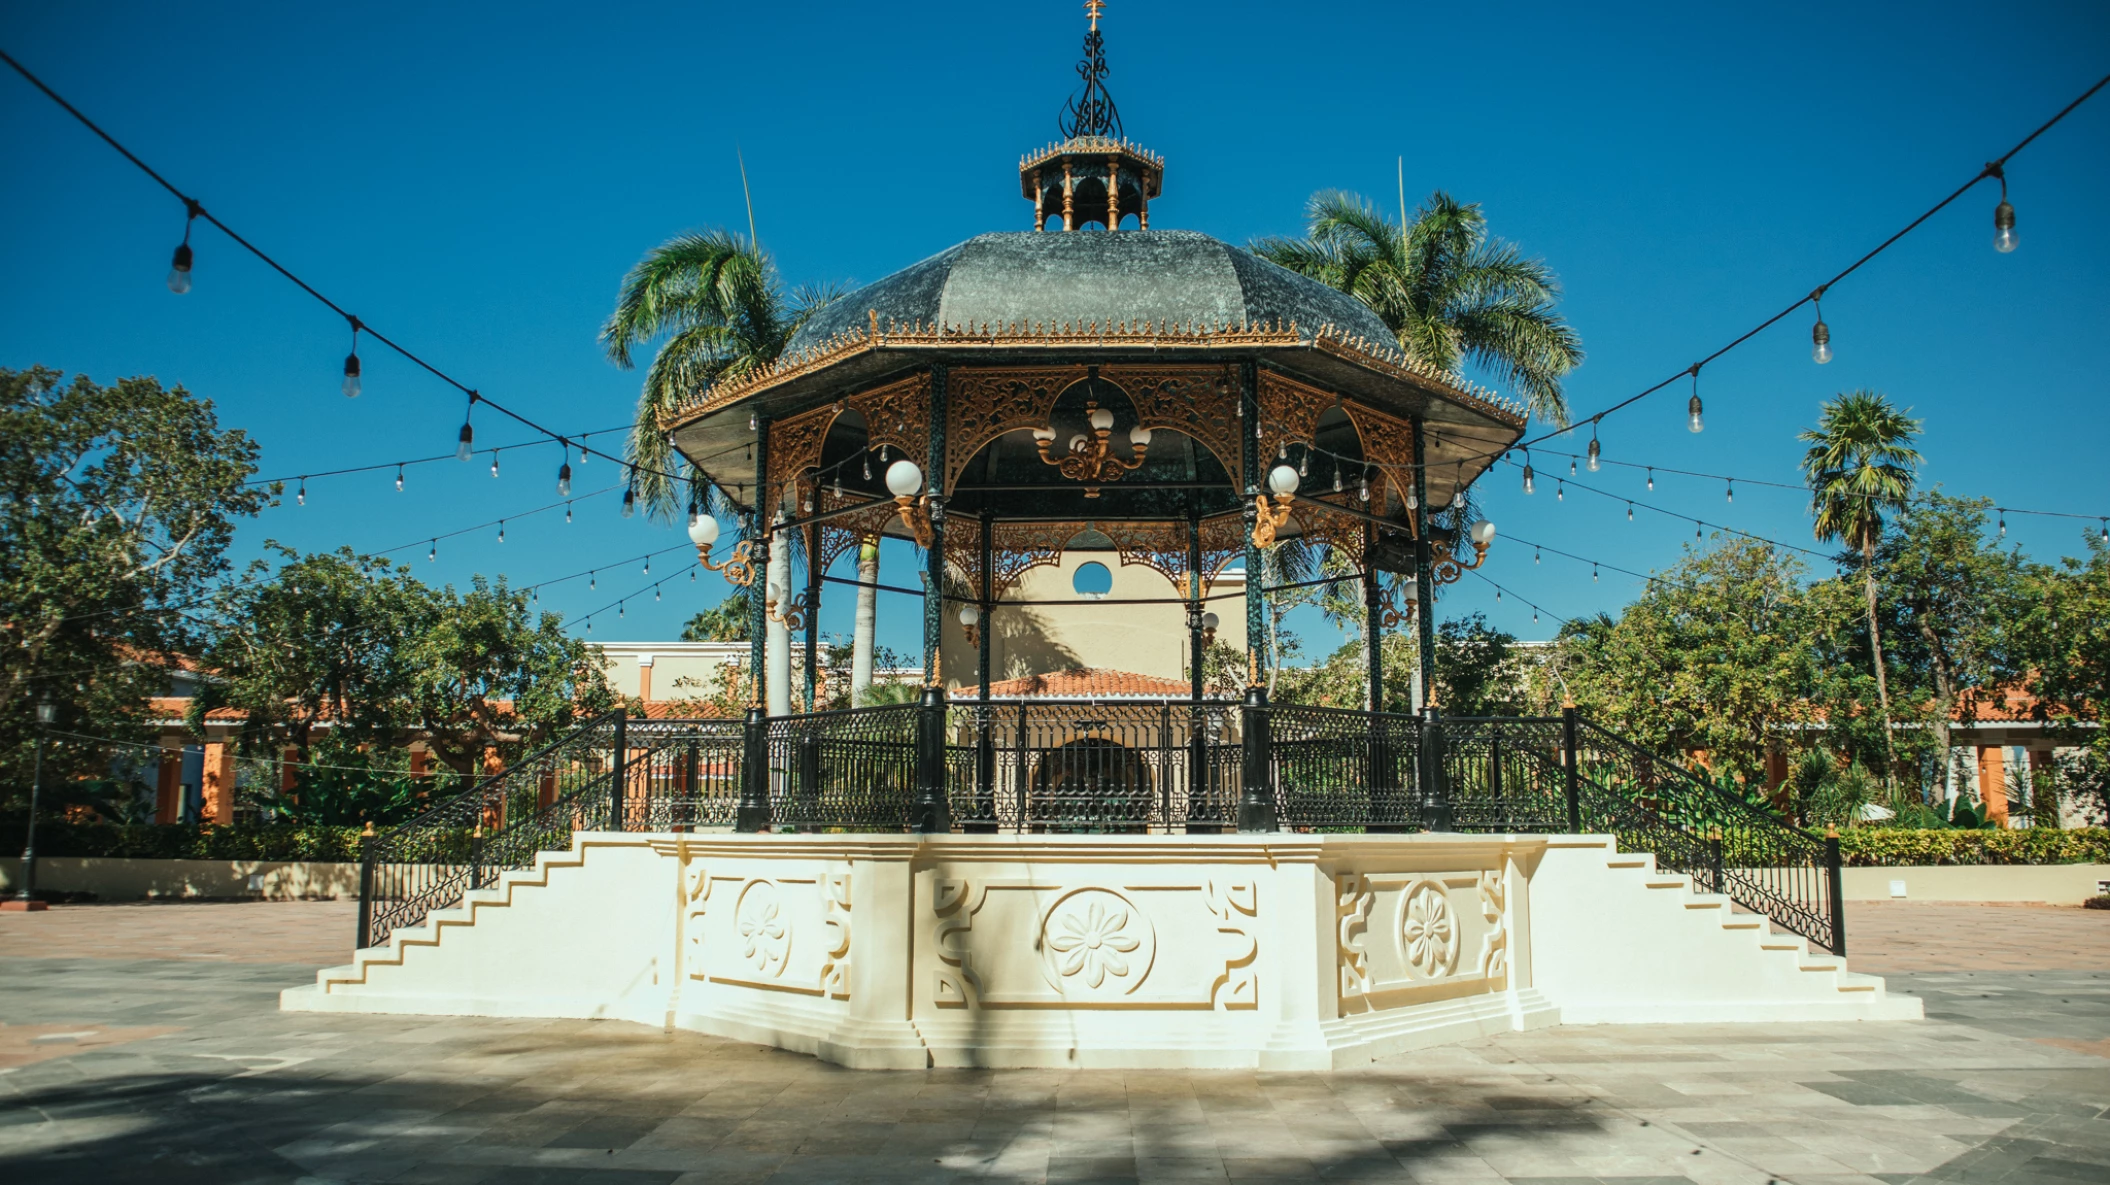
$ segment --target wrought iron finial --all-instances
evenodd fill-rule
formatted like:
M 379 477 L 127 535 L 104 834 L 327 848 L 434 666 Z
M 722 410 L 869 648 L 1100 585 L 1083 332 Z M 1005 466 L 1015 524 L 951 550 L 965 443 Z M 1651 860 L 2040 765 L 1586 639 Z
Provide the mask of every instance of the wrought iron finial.
M 1108 72 L 1098 21 L 1104 9 L 1103 0 L 1087 0 L 1085 7 L 1091 21 L 1084 43 L 1084 57 L 1076 67 L 1083 81 L 1079 91 L 1072 96 L 1058 122 L 1059 128 L 1066 139 L 1090 136 L 1120 138 L 1122 134 L 1121 122 L 1115 105 L 1103 82 Z

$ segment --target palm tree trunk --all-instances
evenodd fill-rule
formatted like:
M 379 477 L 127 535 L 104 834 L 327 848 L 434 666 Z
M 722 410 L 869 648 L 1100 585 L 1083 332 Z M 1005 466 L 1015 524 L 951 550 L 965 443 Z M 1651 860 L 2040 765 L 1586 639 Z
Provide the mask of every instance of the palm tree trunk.
M 773 716 L 790 715 L 791 668 L 790 635 L 784 623 L 776 617 L 770 617 L 767 623 L 766 644 L 766 681 L 768 712 Z M 780 537 L 771 548 L 766 581 L 789 597 L 790 581 L 790 554 L 784 540 Z M 781 615 L 787 607 L 781 601 L 775 611 Z
M 1895 778 L 1897 759 L 1891 729 L 1892 717 L 1887 692 L 1886 668 L 1878 625 L 1878 592 L 1874 569 L 1873 542 L 1868 541 L 1863 544 L 1865 603 L 1881 714 L 1887 761 L 1883 785 L 1895 800 Z
M 872 684 L 876 625 L 876 582 L 878 578 L 880 556 L 879 541 L 876 536 L 868 536 L 860 541 L 858 557 L 858 578 L 860 583 L 856 602 L 850 694 L 850 707 L 862 706 L 863 700 Z

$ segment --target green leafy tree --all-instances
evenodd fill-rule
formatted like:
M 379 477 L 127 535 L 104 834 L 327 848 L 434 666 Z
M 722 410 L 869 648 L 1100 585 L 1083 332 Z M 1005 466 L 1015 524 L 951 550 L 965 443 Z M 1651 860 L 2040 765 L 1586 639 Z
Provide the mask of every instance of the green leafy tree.
M 1837 617 L 1851 615 L 1851 604 L 1835 585 L 1803 586 L 1801 564 L 1762 542 L 1718 536 L 1706 550 L 1694 551 L 1656 580 L 1615 622 L 1581 622 L 1564 628 L 1549 669 L 1558 672 L 1580 706 L 1607 726 L 1668 757 L 1705 750 L 1716 773 L 1747 780 L 1761 777 L 1769 745 L 1806 743 L 1843 699 L 1822 659 L 1825 632 Z
M 2034 671 L 2028 682 L 2048 718 L 2070 744 L 2087 746 L 2088 754 L 2071 759 L 2060 773 L 2069 790 L 2082 801 L 2092 801 L 2099 810 L 2110 804 L 2110 736 L 2103 727 L 2106 706 L 2110 706 L 2110 547 L 2097 534 L 2084 532 L 2086 558 L 2064 557 L 2058 566 L 2034 570 L 2025 584 L 2024 609 L 2014 624 L 2024 659 Z
M 716 606 L 692 616 L 681 631 L 681 641 L 733 642 L 750 641 L 750 614 L 747 590 L 737 590 Z
M 1899 515 L 1879 546 L 1875 566 L 1881 572 L 1883 600 L 1898 638 L 1900 665 L 1909 673 L 1923 673 L 1929 700 L 1925 714 L 1933 732 L 1938 785 L 1946 790 L 1950 778 L 1951 722 L 1960 696 L 1969 689 L 1996 687 L 2021 677 L 2012 625 L 2023 607 L 2026 566 L 2017 554 L 1994 547 L 1988 528 L 1989 501 L 1952 498 L 1935 491 Z
M 1250 244 L 1257 255 L 1358 298 L 1376 313 L 1408 354 L 1442 369 L 1457 370 L 1468 359 L 1523 396 L 1535 415 L 1565 426 L 1568 414 L 1560 381 L 1584 359 L 1579 337 L 1555 310 L 1560 293 L 1558 278 L 1543 261 L 1527 258 L 1516 245 L 1489 236 L 1483 211 L 1438 190 L 1413 213 L 1403 229 L 1359 196 L 1336 190 L 1314 194 L 1307 207 L 1307 234 L 1303 239 L 1265 238 Z
M 1912 496 L 1921 455 L 1911 446 L 1922 424 L 1875 392 L 1856 390 L 1825 402 L 1817 426 L 1798 435 L 1809 446 L 1801 465 L 1811 493 L 1815 536 L 1819 541 L 1844 543 L 1858 561 L 1864 579 L 1865 611 L 1887 757 L 1885 784 L 1890 785 L 1897 758 L 1889 727 L 1893 719 L 1879 621 L 1877 550 L 1882 538 L 1886 515 L 1904 511 Z
M 686 507 L 684 492 L 670 476 L 677 456 L 659 426 L 659 416 L 681 406 L 717 382 L 738 377 L 775 362 L 804 323 L 841 294 L 835 287 L 787 289 L 770 257 L 751 241 L 725 230 L 677 236 L 649 251 L 623 279 L 615 307 L 599 334 L 609 359 L 627 370 L 642 347 L 659 342 L 643 384 L 636 423 L 627 446 L 628 458 L 639 467 L 635 475 L 638 495 L 650 512 L 668 518 Z M 699 500 L 709 488 L 694 472 L 689 474 L 690 489 Z
M 1435 630 L 1435 668 L 1439 709 L 1447 716 L 1518 715 L 1530 710 L 1529 660 L 1517 646 L 1516 636 L 1489 626 L 1481 613 L 1475 613 L 1466 618 L 1441 621 Z
M 37 368 L 0 371 L 0 769 L 7 792 L 26 791 L 35 736 L 34 705 L 41 696 L 54 700 L 60 730 L 113 736 L 145 710 L 149 696 L 167 694 L 170 670 L 199 645 L 199 631 L 189 612 L 225 570 L 235 523 L 270 503 L 273 489 L 246 484 L 254 475 L 257 447 L 242 431 L 220 429 L 211 403 L 149 377 L 129 378 L 104 387 L 81 375 L 66 383 L 58 371 Z M 110 755 L 93 745 L 51 745 L 45 774 L 62 779 L 99 773 Z

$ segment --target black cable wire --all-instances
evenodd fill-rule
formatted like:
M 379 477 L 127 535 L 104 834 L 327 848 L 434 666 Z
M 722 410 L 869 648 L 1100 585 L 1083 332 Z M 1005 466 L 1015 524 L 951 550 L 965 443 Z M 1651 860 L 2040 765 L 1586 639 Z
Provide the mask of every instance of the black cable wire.
M 449 452 L 444 454 L 377 463 L 353 467 L 288 475 L 282 477 L 253 479 L 240 483 L 246 487 L 389 470 L 458 459 L 456 452 Z M 522 449 L 547 447 L 551 440 L 545 438 L 474 449 L 476 453 L 494 453 Z M 624 425 L 576 434 L 563 438 L 567 441 L 575 441 L 598 435 L 627 430 L 635 425 Z

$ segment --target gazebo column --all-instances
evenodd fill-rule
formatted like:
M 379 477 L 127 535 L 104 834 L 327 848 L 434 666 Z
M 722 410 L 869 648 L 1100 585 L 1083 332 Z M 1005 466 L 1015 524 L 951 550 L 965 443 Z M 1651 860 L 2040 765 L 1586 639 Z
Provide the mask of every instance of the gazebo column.
M 1419 748 L 1421 764 L 1420 783 L 1424 825 L 1430 831 L 1450 831 L 1451 816 L 1444 776 L 1443 738 L 1435 689 L 1432 550 L 1429 539 L 1424 420 L 1416 416 L 1412 421 L 1413 488 L 1415 493 L 1414 519 L 1416 540 L 1417 639 L 1418 665 L 1424 690 L 1423 742 Z
M 805 710 L 810 713 L 821 710 L 818 701 L 818 619 L 822 593 L 821 542 L 821 528 L 809 525 L 804 531 L 807 560 L 807 586 L 804 605 L 804 694 Z
M 993 712 L 991 701 L 994 588 L 993 567 L 993 518 L 985 514 L 980 523 L 978 567 L 978 589 L 979 629 L 976 637 L 978 680 L 975 714 L 976 756 L 974 817 L 963 824 L 962 830 L 970 832 L 994 832 L 998 829 L 994 804 L 995 790 L 996 754 L 992 732 Z
M 765 605 L 766 581 L 771 540 L 768 528 L 768 451 L 770 420 L 758 416 L 754 446 L 755 474 L 747 534 L 756 577 L 746 587 L 749 616 L 750 650 L 749 667 L 752 689 L 745 721 L 741 787 L 735 822 L 737 832 L 761 832 L 769 828 L 769 799 L 768 723 L 763 701 L 766 678 L 766 644 L 769 622 Z
M 946 707 L 941 665 L 945 562 L 944 532 L 947 417 L 947 366 L 934 362 L 930 372 L 930 440 L 926 455 L 925 485 L 930 523 L 930 543 L 926 556 L 923 625 L 925 679 L 917 722 L 917 785 L 912 822 L 913 831 L 943 833 L 951 829 L 945 772 L 945 739 Z
M 1242 790 L 1235 820 L 1240 832 L 1265 832 L 1277 830 L 1266 687 L 1260 672 L 1270 664 L 1265 629 L 1265 604 L 1262 573 L 1262 553 L 1252 537 L 1257 518 L 1255 499 L 1260 491 L 1260 409 L 1257 398 L 1257 364 L 1250 361 L 1240 364 L 1241 446 L 1241 477 L 1245 543 L 1247 643 L 1249 659 L 1249 681 L 1242 707 Z
M 1373 562 L 1377 541 L 1375 527 L 1366 521 L 1363 525 L 1362 587 L 1365 613 L 1367 711 L 1378 712 L 1383 710 L 1382 663 L 1382 611 L 1378 575 Z
M 1202 618 L 1206 608 L 1203 598 L 1202 557 L 1199 511 L 1190 506 L 1187 525 L 1189 598 L 1190 687 L 1191 693 L 1188 729 L 1188 797 L 1185 827 L 1188 834 L 1215 834 L 1224 830 L 1217 801 L 1208 751 L 1209 732 L 1207 715 L 1202 703 L 1205 692 L 1206 641 Z

